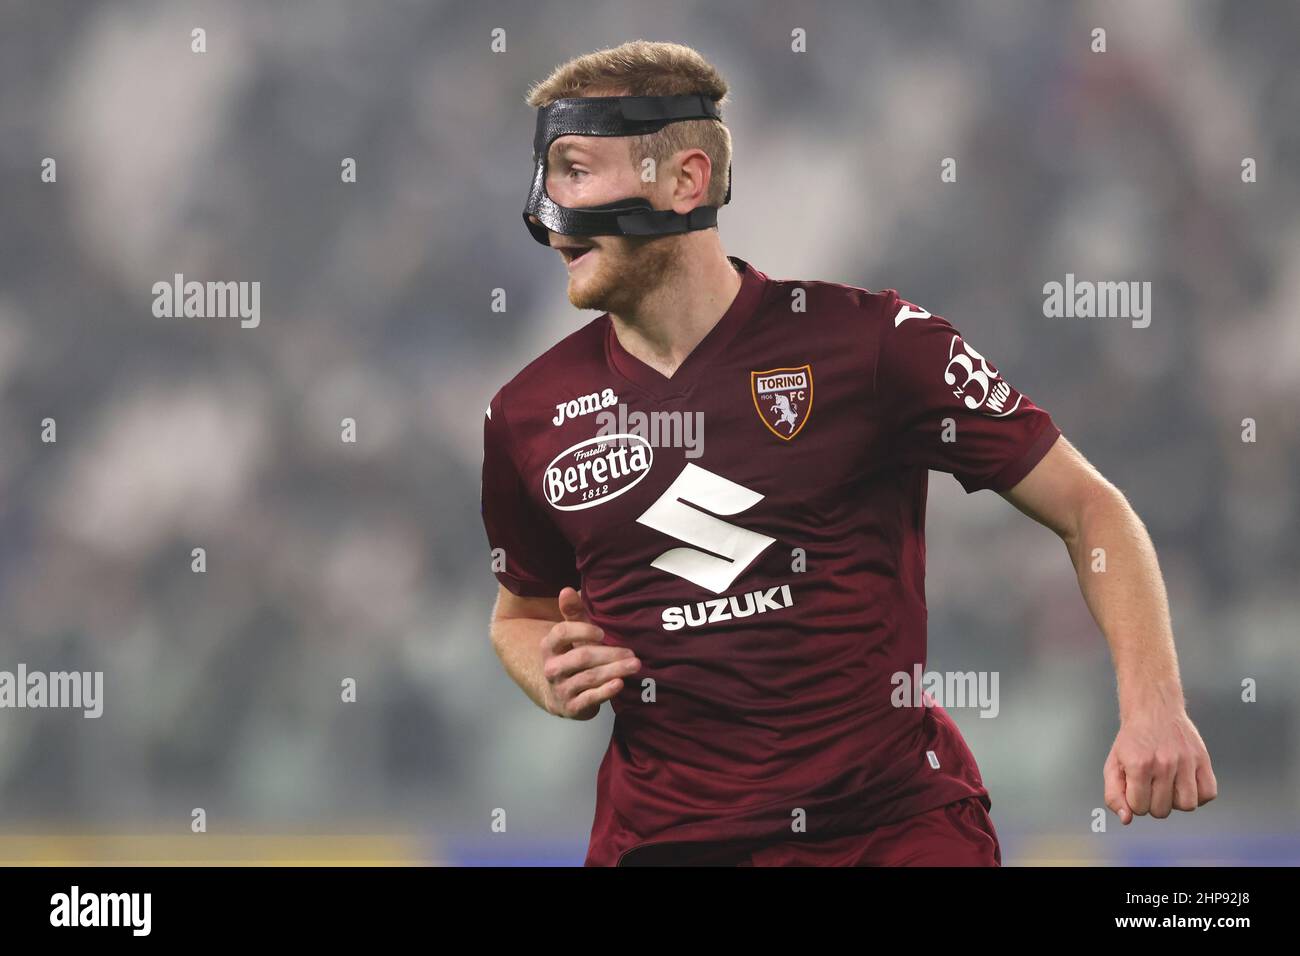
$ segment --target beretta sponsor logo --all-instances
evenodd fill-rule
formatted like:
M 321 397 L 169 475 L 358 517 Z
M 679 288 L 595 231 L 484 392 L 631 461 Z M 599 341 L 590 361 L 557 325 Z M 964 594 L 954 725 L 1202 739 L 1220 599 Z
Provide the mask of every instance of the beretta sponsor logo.
M 635 434 L 622 433 L 586 439 L 561 453 L 548 465 L 543 477 L 543 491 L 550 504 L 557 509 L 568 511 L 586 509 L 603 503 L 628 491 L 647 475 L 653 462 L 653 449 L 649 441 Z

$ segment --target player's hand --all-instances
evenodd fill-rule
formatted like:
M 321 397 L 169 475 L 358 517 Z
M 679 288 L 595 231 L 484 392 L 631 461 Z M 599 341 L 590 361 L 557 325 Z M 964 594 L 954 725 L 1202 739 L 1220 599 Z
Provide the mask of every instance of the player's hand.
M 1124 720 L 1104 766 L 1105 800 L 1108 807 L 1119 816 L 1122 824 L 1128 825 L 1135 815 L 1151 815 L 1159 820 L 1169 816 L 1172 809 L 1191 811 L 1217 797 L 1217 784 L 1206 747 L 1195 727 L 1183 708 L 1159 707 L 1136 713 Z
M 545 635 L 541 644 L 547 711 L 555 715 L 576 720 L 589 720 L 597 714 L 602 703 L 618 694 L 623 689 L 623 679 L 639 670 L 641 663 L 629 648 L 601 644 L 605 632 L 593 624 L 587 616 L 579 592 L 565 587 L 558 596 L 559 608 L 564 618 Z

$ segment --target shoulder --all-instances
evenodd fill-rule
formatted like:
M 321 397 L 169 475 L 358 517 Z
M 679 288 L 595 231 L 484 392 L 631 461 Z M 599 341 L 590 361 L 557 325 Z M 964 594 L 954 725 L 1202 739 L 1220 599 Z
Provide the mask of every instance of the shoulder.
M 805 311 L 807 323 L 841 335 L 856 342 L 877 341 L 885 330 L 894 327 L 894 319 L 907 307 L 916 308 L 892 288 L 877 290 L 845 283 L 822 280 L 792 279 L 769 279 L 764 307 L 773 311 Z
M 604 369 L 605 336 L 608 326 L 608 314 L 602 314 L 555 344 L 525 366 L 495 392 L 488 407 L 488 418 L 505 426 L 507 417 L 511 425 L 532 413 L 549 415 L 554 414 L 555 396 L 567 394 L 569 383 L 589 377 L 586 372 Z
M 809 330 L 821 353 L 838 356 L 837 362 L 859 377 L 870 395 L 877 398 L 939 380 L 961 334 L 943 317 L 889 287 L 878 291 L 846 283 L 816 280 L 771 280 L 773 287 L 768 301 L 770 309 L 798 308 L 798 297 L 802 294 L 807 315 L 802 317 L 801 328 Z
M 905 355 L 914 351 L 917 337 L 929 341 L 934 330 L 947 324 L 926 309 L 906 299 L 894 287 L 877 290 L 845 283 L 820 280 L 771 279 L 765 305 L 769 317 L 796 314 L 800 333 L 815 345 L 815 353 L 837 356 L 874 391 L 878 372 L 886 356 Z

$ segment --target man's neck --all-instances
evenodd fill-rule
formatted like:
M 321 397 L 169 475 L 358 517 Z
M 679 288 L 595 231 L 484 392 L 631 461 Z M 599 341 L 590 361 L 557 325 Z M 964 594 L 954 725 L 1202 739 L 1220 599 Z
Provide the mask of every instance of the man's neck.
M 642 301 L 634 313 L 610 314 L 615 334 L 624 350 L 669 379 L 725 314 L 737 296 L 742 283 L 741 275 L 725 254 L 716 233 L 699 236 L 712 241 L 701 243 L 701 250 L 685 250 L 676 273 Z

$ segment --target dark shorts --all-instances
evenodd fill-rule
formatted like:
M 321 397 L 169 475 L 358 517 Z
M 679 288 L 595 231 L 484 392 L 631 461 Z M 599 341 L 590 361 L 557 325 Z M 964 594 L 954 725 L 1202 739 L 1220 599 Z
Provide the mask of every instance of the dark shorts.
M 983 797 L 968 797 L 869 831 L 826 839 L 799 838 L 763 843 L 668 843 L 648 846 L 626 856 L 620 866 L 668 865 L 693 866 L 1001 866 L 1001 856 L 998 838 Z

